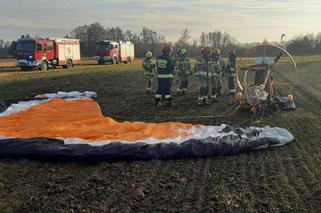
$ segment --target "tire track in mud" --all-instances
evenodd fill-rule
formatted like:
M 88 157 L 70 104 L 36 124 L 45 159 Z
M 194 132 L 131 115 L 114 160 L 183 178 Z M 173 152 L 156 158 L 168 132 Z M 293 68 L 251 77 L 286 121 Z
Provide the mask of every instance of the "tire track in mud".
M 307 131 L 306 134 L 300 136 L 300 140 L 297 143 L 296 149 L 291 153 L 299 155 L 302 160 L 296 162 L 296 166 L 299 174 L 301 175 L 305 185 L 308 187 L 310 193 L 305 195 L 302 199 L 304 200 L 306 205 L 309 206 L 311 211 L 317 209 L 321 209 L 321 169 L 320 164 L 321 166 L 320 145 L 318 139 L 321 138 L 320 130 L 314 127 L 314 134 L 310 134 Z M 298 122 L 298 126 L 302 128 L 307 126 L 311 129 L 312 124 L 306 125 L 309 122 L 301 120 L 303 121 Z
M 321 165 L 320 154 L 320 147 L 319 140 L 321 137 L 320 130 L 321 124 L 320 119 L 321 97 L 315 94 L 316 90 L 315 86 L 312 91 L 309 87 L 314 85 L 308 85 L 304 82 L 311 82 L 307 78 L 303 82 L 296 86 L 297 90 L 297 98 L 299 107 L 303 107 L 303 111 L 298 114 L 295 114 L 293 118 L 288 117 L 279 123 L 283 125 L 286 124 L 287 128 L 291 129 L 295 134 L 296 142 L 290 145 L 285 156 L 292 159 L 292 161 L 286 163 L 287 176 L 293 186 L 299 195 L 302 203 L 304 203 L 305 207 L 311 211 L 315 211 L 316 209 L 320 209 L 321 198 L 320 197 L 321 193 L 320 189 L 321 169 L 319 165 Z M 319 90 L 317 94 L 321 94 Z M 300 209 L 303 204 L 300 204 Z
M 303 144 L 299 144 L 298 152 L 304 160 L 305 165 L 304 163 L 303 169 L 313 178 L 312 184 L 313 183 L 310 188 L 315 188 L 316 186 L 320 187 L 321 185 L 321 174 L 320 167 L 321 163 L 320 156 L 319 152 L 312 148 L 308 141 Z
M 134 211 L 137 207 L 138 203 L 143 200 L 148 192 L 149 188 L 148 187 L 152 185 L 155 178 L 157 178 L 158 172 L 162 165 L 162 161 L 158 160 L 153 160 L 149 162 L 144 162 L 142 161 L 138 162 L 139 166 L 135 166 L 134 165 L 134 170 L 137 172 L 130 173 L 131 179 L 130 179 L 124 192 L 122 194 L 121 192 L 122 199 L 122 203 L 117 203 L 116 207 L 117 206 L 122 206 L 121 212 L 122 211 L 127 212 Z M 133 163 L 133 165 L 137 164 Z M 123 169 L 126 169 L 126 165 L 125 168 Z M 135 178 L 138 177 L 140 178 Z
M 247 169 L 245 162 L 238 159 L 234 157 L 223 158 L 215 159 L 211 160 L 210 169 L 211 178 L 208 181 L 207 185 L 208 185 L 205 198 L 202 210 L 205 212 L 210 211 L 241 211 L 245 209 L 252 209 L 248 206 L 249 202 L 243 202 L 247 199 L 244 195 L 242 188 L 246 183 L 241 179 L 239 177 L 242 171 Z M 240 165 L 244 165 L 244 167 L 239 167 Z
M 249 162 L 251 166 L 249 174 L 243 173 L 243 177 L 246 183 L 248 183 L 248 188 L 244 188 L 244 193 L 250 193 L 251 199 L 253 202 L 252 210 L 256 210 L 260 212 L 272 212 L 276 205 L 275 200 L 271 199 L 273 196 L 273 192 L 267 183 L 267 175 L 270 174 L 266 171 L 271 171 L 271 168 L 269 168 L 270 163 L 270 159 L 266 156 L 265 152 L 259 151 L 251 156 L 246 156 L 245 160 Z M 252 159 L 255 158 L 255 160 Z
M 313 113 L 314 114 L 319 115 L 321 114 L 320 110 L 321 106 L 321 97 L 320 100 L 312 95 L 312 94 L 306 91 L 301 87 L 297 87 L 298 89 L 296 94 L 298 94 L 295 96 L 299 96 L 298 99 L 298 107 L 302 107 L 304 111 L 308 111 Z
M 88 174 L 92 173 L 97 167 L 89 167 L 84 164 L 82 170 L 77 164 L 69 163 L 67 164 L 59 164 L 53 165 L 41 164 L 38 169 L 33 170 L 33 174 L 29 176 L 29 180 L 42 180 L 40 187 L 20 209 L 22 211 L 44 211 L 44 209 L 51 209 L 56 210 L 59 208 L 70 209 L 72 205 L 76 205 L 77 202 L 81 202 L 82 196 L 85 195 L 85 191 L 86 186 L 79 184 L 88 178 Z M 83 192 L 78 194 L 76 196 L 76 192 Z M 73 199 L 77 196 L 77 199 Z
M 262 182 L 264 179 L 263 173 L 260 173 L 260 166 L 264 165 L 265 164 L 261 161 L 265 158 L 264 157 L 263 153 L 260 151 L 255 151 L 252 153 L 244 154 L 242 157 L 247 164 L 244 164 L 248 166 L 246 173 L 243 174 L 244 182 L 246 187 L 244 189 L 244 193 L 248 193 L 248 197 L 250 197 L 250 211 L 254 211 L 257 210 L 258 206 L 263 204 L 264 206 L 266 203 L 266 197 L 262 196 L 262 191 L 264 188 Z
M 314 183 L 318 182 L 311 171 L 315 171 L 315 168 L 308 168 L 308 159 L 311 158 L 315 159 L 315 156 L 313 156 L 313 151 L 309 152 L 307 146 L 310 147 L 312 141 L 318 133 L 318 128 L 310 122 L 303 118 L 288 118 L 280 120 L 280 124 L 285 125 L 290 129 L 295 132 L 296 136 L 296 141 L 288 146 L 283 148 L 287 150 L 283 155 L 284 170 L 288 181 L 290 186 L 294 189 L 297 195 L 299 200 L 293 201 L 294 209 L 303 211 L 307 211 L 307 209 L 314 209 L 310 207 L 310 203 L 306 201 L 306 198 L 310 196 L 315 186 Z M 318 165 L 315 161 L 312 165 Z M 308 141 L 303 139 L 308 138 Z
M 248 155 L 243 154 L 237 157 L 240 159 L 235 162 L 235 168 L 237 168 L 236 178 L 237 180 L 237 185 L 238 185 L 242 186 L 238 189 L 238 193 L 241 195 L 242 199 L 241 206 L 243 210 L 250 211 L 254 211 L 254 204 L 256 201 L 255 190 L 253 190 L 253 187 L 257 185 L 257 184 L 253 182 L 253 178 L 255 175 L 254 163 Z M 254 155 L 251 156 L 256 156 L 253 152 Z
M 201 159 L 194 163 L 194 160 L 187 160 L 191 162 L 186 165 L 186 162 L 182 161 L 165 161 L 164 164 L 169 164 L 174 163 L 176 168 L 171 168 L 172 172 L 169 173 L 175 173 L 174 178 L 178 180 L 178 184 L 172 185 L 173 189 L 177 188 L 178 190 L 172 190 L 172 194 L 168 194 L 177 204 L 176 210 L 183 209 L 188 209 L 192 207 L 189 204 L 193 197 L 194 196 L 189 196 L 192 191 L 193 193 L 195 186 L 197 183 L 197 176 L 199 173 L 202 164 Z M 152 195 L 148 192 L 155 190 L 155 185 L 159 184 L 163 184 L 163 188 L 174 183 L 167 182 L 169 183 L 161 183 L 163 178 L 162 174 L 159 174 L 159 170 L 163 170 L 159 167 L 156 171 L 157 171 L 153 181 L 149 181 L 144 184 L 147 192 L 146 197 Z M 130 206 L 130 210 L 138 210 L 140 205 L 140 204 L 136 202 L 135 205 Z M 156 206 L 151 206 L 146 209 L 151 210 L 156 208 Z M 143 202 L 150 203 L 142 198 Z M 171 177 L 169 180 L 175 182 L 175 180 L 173 181 Z M 158 193 L 160 192 L 156 191 L 151 193 Z M 160 193 L 163 193 L 162 190 Z M 145 205 L 144 208 L 145 210 Z
M 178 195 L 182 198 L 181 200 L 180 211 L 186 212 L 190 212 L 195 208 L 192 204 L 196 198 L 195 199 L 195 194 L 198 190 L 198 186 L 200 183 L 201 176 L 202 172 L 202 168 L 204 168 L 205 163 L 205 159 L 199 159 L 195 161 L 197 162 L 189 165 L 190 166 L 183 165 L 181 166 L 186 167 L 186 176 L 190 178 L 188 178 L 186 183 L 188 183 L 184 186 L 184 190 L 181 190 Z M 188 172 L 187 170 L 188 167 Z
M 195 210 L 197 209 L 198 212 L 201 212 L 203 208 L 204 200 L 206 198 L 206 194 L 205 193 L 209 190 L 205 190 L 208 188 L 208 180 L 211 175 L 209 168 L 211 160 L 210 158 L 207 158 L 204 160 L 204 164 L 202 170 L 200 174 L 200 180 L 198 189 L 195 194 L 196 201 L 197 202 L 193 205 Z
M 312 210 L 311 203 L 306 201 L 307 197 L 312 196 L 315 181 L 315 177 L 307 167 L 306 162 L 305 164 L 305 159 L 302 154 L 302 149 L 297 145 L 295 145 L 293 149 L 289 154 L 289 155 L 291 159 L 287 164 L 290 168 L 288 172 L 288 178 L 293 181 L 291 183 L 298 193 L 302 202 L 303 202 L 306 208 L 305 210 L 309 209 Z
M 178 206 L 177 207 L 177 211 L 186 212 L 190 212 L 192 211 L 196 208 L 193 204 L 197 198 L 197 192 L 199 191 L 200 185 L 202 179 L 202 175 L 204 168 L 206 164 L 206 160 L 204 159 L 193 159 L 191 160 L 186 160 L 185 162 L 182 160 L 177 160 L 177 163 L 178 161 L 180 165 L 179 167 L 183 169 L 179 172 L 182 174 L 182 178 L 183 183 L 179 188 L 179 190 L 177 190 L 173 191 L 174 195 L 177 199 Z
M 283 151 L 273 149 L 272 151 L 271 149 L 271 162 L 269 162 L 269 166 L 270 166 L 269 170 L 272 171 L 273 175 L 269 175 L 267 182 L 274 193 L 274 197 L 273 198 L 276 202 L 276 208 L 275 210 L 279 212 L 279 211 L 284 212 L 293 211 L 295 207 L 294 203 L 298 196 L 290 184 L 288 179 L 286 173 L 283 163 L 284 155 L 286 152 L 286 150 L 281 150 Z
M 134 209 L 143 209 L 146 211 L 177 211 L 185 205 L 185 204 L 181 202 L 185 200 L 187 195 L 183 194 L 188 190 L 193 191 L 194 183 L 197 179 L 197 175 L 202 167 L 202 161 L 198 160 L 195 164 L 191 163 L 186 166 L 186 161 L 172 160 L 168 161 L 164 161 L 159 169 L 155 178 L 152 183 L 146 185 L 146 196 L 138 202 L 136 204 Z M 193 173 L 192 178 L 188 177 L 189 173 Z
M 289 203 L 283 195 L 285 187 L 281 183 L 282 183 L 282 174 L 280 165 L 276 166 L 274 161 L 281 161 L 277 158 L 282 158 L 279 152 L 275 154 L 274 150 L 260 150 L 246 157 L 250 164 L 250 171 L 246 175 L 244 179 L 248 186 L 245 192 L 250 192 L 252 199 L 252 210 L 260 212 L 277 212 L 281 211 L 283 206 Z
M 291 206 L 291 210 L 293 210 L 306 211 L 305 207 L 305 203 L 303 199 L 301 198 L 309 194 L 309 190 L 295 167 L 294 167 L 292 158 L 290 153 L 292 153 L 294 149 L 288 149 L 284 152 L 283 157 L 282 164 L 287 165 L 282 167 L 282 171 L 286 184 L 291 192 L 290 196 L 286 194 L 286 198 L 288 202 L 289 202 Z
M 132 203 L 135 199 L 135 187 L 133 186 L 137 181 L 135 177 L 148 178 L 150 173 L 148 173 L 154 169 L 156 174 L 157 164 L 149 164 L 152 168 L 146 166 L 144 162 L 118 162 L 114 163 L 101 163 L 96 166 L 91 165 L 89 169 L 82 170 L 83 166 L 79 166 L 77 171 L 72 171 L 73 176 L 78 178 L 65 182 L 60 181 L 52 187 L 51 192 L 44 190 L 40 195 L 49 197 L 49 201 L 54 200 L 55 202 L 48 205 L 46 204 L 44 200 L 35 199 L 31 205 L 25 207 L 30 210 L 32 206 L 36 212 L 40 207 L 47 207 L 47 209 L 58 210 L 55 208 L 71 209 L 69 210 L 78 211 L 86 209 L 97 212 L 108 209 L 111 211 L 116 211 L 125 210 L 125 207 Z M 35 205 L 38 201 L 42 205 L 38 206 Z M 92 200 L 85 199 L 88 197 L 95 198 Z
M 86 190 L 81 190 L 76 194 L 82 194 L 86 193 L 83 197 L 94 197 L 94 203 L 97 207 L 95 211 L 101 211 L 104 209 L 109 209 L 112 211 L 118 210 L 118 205 L 123 208 L 123 203 L 127 202 L 126 198 L 131 194 L 128 190 L 130 187 L 131 176 L 137 174 L 136 168 L 143 167 L 138 161 L 135 166 L 130 163 L 126 162 L 119 163 L 119 162 L 109 164 L 101 163 L 99 167 L 95 172 L 90 175 L 86 182 L 83 183 L 87 186 Z M 92 205 L 90 201 L 87 201 L 87 206 Z M 81 209 L 76 209 L 77 212 Z
M 168 168 L 168 162 L 164 162 L 157 160 L 156 161 L 152 160 L 147 162 L 141 162 L 143 163 L 139 173 L 136 175 L 131 173 L 132 180 L 126 192 L 128 196 L 124 200 L 121 206 L 125 206 L 123 208 L 128 210 L 126 212 L 134 211 L 142 207 L 146 202 L 151 195 L 151 194 L 155 193 L 155 186 L 162 177 L 163 170 Z M 147 205 L 148 209 L 150 207 Z M 116 205 L 119 206 L 119 204 Z
M 222 175 L 221 158 L 218 158 L 214 159 L 206 159 L 209 160 L 209 164 L 203 167 L 204 168 L 206 167 L 208 172 L 208 176 L 205 182 L 205 177 L 203 177 L 203 184 L 206 184 L 206 192 L 203 188 L 203 190 L 199 190 L 195 194 L 196 199 L 194 200 L 194 204 L 195 208 L 198 207 L 198 212 L 211 211 L 220 209 L 218 207 L 218 206 L 222 199 L 223 198 L 219 197 L 220 191 L 221 193 L 224 191 L 220 190 L 222 187 Z M 201 200 L 197 196 L 201 191 L 206 194 L 202 195 L 203 201 L 204 202 L 200 203 Z M 205 171 L 203 168 L 203 172 Z

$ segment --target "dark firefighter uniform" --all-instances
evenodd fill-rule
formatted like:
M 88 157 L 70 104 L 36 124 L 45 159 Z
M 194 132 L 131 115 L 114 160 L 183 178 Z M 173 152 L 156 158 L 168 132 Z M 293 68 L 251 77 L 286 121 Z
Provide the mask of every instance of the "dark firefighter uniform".
M 172 49 L 170 45 L 165 45 L 163 49 L 163 55 L 157 58 L 156 63 L 156 64 L 158 75 L 157 74 L 158 80 L 158 88 L 155 97 L 155 103 L 158 107 L 160 104 L 160 102 L 162 98 L 166 98 L 165 99 L 167 105 L 171 105 L 171 93 L 170 95 L 174 69 L 175 64 L 170 56 L 170 54 Z
M 236 55 L 234 50 L 230 50 L 228 53 L 228 60 L 226 68 L 226 72 L 228 79 L 229 94 L 232 95 L 234 95 L 236 92 L 235 82 L 236 80 Z
M 188 58 L 187 57 L 187 50 L 185 49 L 181 49 L 180 54 L 176 62 L 176 65 L 177 79 L 179 83 L 179 87 L 177 89 L 177 93 L 180 94 L 185 94 L 188 88 L 188 85 L 189 77 L 191 74 L 191 64 Z
M 143 62 L 144 73 L 145 79 L 145 88 L 147 93 L 151 93 L 152 88 L 152 84 L 154 76 L 154 72 L 153 72 L 155 68 L 155 64 L 152 63 L 152 53 L 153 52 L 149 51 L 146 54 L 146 56 Z
M 218 49 L 214 49 L 212 55 L 212 59 L 213 71 L 210 76 L 211 92 L 211 99 L 215 101 L 216 101 L 217 96 L 221 96 L 222 84 L 222 73 L 224 70 L 224 66 L 225 66 L 224 62 L 220 56 L 221 55 L 221 51 Z
M 202 50 L 202 58 L 198 59 L 196 63 L 194 68 L 195 76 L 197 76 L 199 81 L 199 91 L 198 104 L 199 106 L 210 103 L 208 99 L 209 93 L 209 83 L 210 75 L 213 71 L 213 67 L 212 62 L 210 58 L 212 51 L 209 47 L 204 47 Z

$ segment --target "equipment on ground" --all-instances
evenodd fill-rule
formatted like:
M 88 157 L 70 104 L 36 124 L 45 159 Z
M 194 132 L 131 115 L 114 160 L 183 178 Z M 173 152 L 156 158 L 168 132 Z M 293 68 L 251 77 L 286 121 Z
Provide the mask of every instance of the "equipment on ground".
M 281 146 L 291 142 L 294 138 L 292 134 L 285 129 L 276 127 L 258 127 L 236 128 L 223 124 L 219 126 L 209 126 L 175 122 L 152 123 L 136 122 L 119 122 L 110 117 L 106 117 L 101 113 L 100 106 L 92 99 L 98 95 L 94 92 L 87 91 L 82 93 L 76 91 L 72 92 L 62 92 L 38 95 L 32 100 L 23 101 L 10 105 L 7 109 L 0 113 L 0 158 L 20 158 L 43 159 L 54 161 L 66 160 L 79 161 L 94 161 L 124 159 L 157 159 L 203 157 L 229 155 L 276 146 Z
M 112 64 L 118 64 L 119 62 L 130 63 L 134 60 L 135 56 L 134 49 L 134 44 L 130 41 L 117 41 L 104 40 L 96 42 L 95 53 L 95 59 L 97 60 L 98 64 L 106 64 L 104 63 L 109 62 Z
M 271 44 L 262 44 L 264 45 L 259 45 L 251 49 L 238 60 L 236 70 L 238 87 L 240 92 L 244 95 L 246 101 L 250 106 L 253 113 L 257 112 L 261 108 L 271 107 L 276 108 L 280 108 L 279 97 L 285 97 L 286 101 L 293 102 L 294 87 L 297 80 L 297 74 L 298 72 L 296 64 L 290 53 L 282 47 Z M 239 93 L 236 99 L 238 100 L 242 100 Z M 286 97 L 291 94 L 292 99 L 288 100 Z M 294 104 L 290 103 L 286 106 L 295 106 Z
M 47 70 L 50 68 L 55 68 L 58 66 L 63 66 L 63 68 L 71 68 L 76 64 L 80 64 L 80 43 L 78 39 L 57 38 L 43 39 L 35 39 L 27 38 L 25 39 L 20 39 L 17 41 L 16 52 L 16 65 L 20 67 L 24 71 L 33 70 L 31 69 L 38 68 L 41 70 Z

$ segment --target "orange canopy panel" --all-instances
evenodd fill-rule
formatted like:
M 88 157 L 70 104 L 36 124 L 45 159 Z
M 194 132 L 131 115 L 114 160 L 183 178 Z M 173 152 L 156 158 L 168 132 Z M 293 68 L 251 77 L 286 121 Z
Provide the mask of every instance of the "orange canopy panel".
M 60 92 L 36 96 L 34 100 L 21 101 L 16 104 L 12 104 L 4 111 L 0 113 L 0 158 L 24 158 L 54 160 L 91 161 L 122 159 L 159 159 L 216 156 L 228 155 L 275 146 L 281 146 L 290 142 L 294 139 L 293 135 L 285 129 L 276 127 L 262 127 L 235 128 L 223 124 L 219 126 L 209 126 L 186 124 L 177 122 L 155 123 L 131 122 L 118 122 L 109 117 L 103 117 L 99 105 L 91 98 L 96 96 L 95 92 L 74 92 Z
M 21 138 L 23 139 L 45 137 L 43 138 L 78 138 L 83 139 L 90 143 L 94 141 L 104 141 L 108 140 L 113 141 L 136 141 L 143 140 L 147 138 L 163 139 L 179 137 L 185 137 L 189 136 L 188 130 L 194 127 L 197 128 L 203 127 L 200 125 L 195 125 L 179 123 L 175 122 L 157 123 L 129 122 L 118 122 L 109 117 L 104 117 L 101 112 L 99 105 L 91 99 L 86 98 L 82 99 L 71 100 L 57 99 L 53 99 L 48 102 L 34 106 L 27 110 L 11 114 L 7 116 L 0 117 L 0 135 L 12 138 Z

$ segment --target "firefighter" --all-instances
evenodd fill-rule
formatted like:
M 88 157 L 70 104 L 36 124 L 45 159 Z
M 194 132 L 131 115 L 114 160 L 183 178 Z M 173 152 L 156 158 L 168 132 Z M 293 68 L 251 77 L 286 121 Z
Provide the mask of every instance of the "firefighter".
M 229 50 L 228 53 L 228 60 L 226 68 L 226 72 L 228 80 L 229 95 L 232 97 L 231 99 L 231 103 L 233 100 L 234 95 L 235 97 L 236 90 L 236 86 L 235 88 L 236 82 L 236 55 L 234 50 Z
M 176 64 L 176 70 L 177 76 L 176 76 L 179 83 L 179 87 L 177 89 L 177 93 L 180 94 L 186 94 L 188 87 L 189 76 L 191 75 L 191 64 L 188 58 L 187 57 L 187 49 L 183 48 L 182 48 L 179 53 L 179 55 Z
M 221 53 L 220 49 L 215 48 L 212 53 L 212 58 L 211 56 L 212 62 L 212 64 L 213 68 L 211 73 L 210 74 L 210 81 L 211 89 L 210 87 L 211 93 L 211 99 L 213 102 L 217 102 L 217 97 L 220 96 L 221 96 L 222 84 L 222 74 L 225 64 L 224 66 L 224 62 L 221 57 Z
M 211 59 L 212 49 L 209 47 L 205 47 L 201 49 L 202 57 L 202 58 L 197 59 L 194 70 L 195 74 L 198 78 L 199 82 L 199 90 L 198 105 L 200 106 L 208 104 L 210 104 L 209 99 L 209 77 L 213 70 L 213 67 Z
M 172 100 L 170 92 L 171 92 L 171 87 L 172 83 L 175 64 L 171 57 L 172 48 L 170 44 L 165 44 L 162 50 L 163 54 L 157 58 L 156 62 L 156 66 L 158 74 L 158 88 L 155 97 L 155 104 L 160 107 L 160 102 L 162 98 L 165 99 L 167 105 L 171 105 L 172 104 Z
M 155 63 L 154 65 L 152 62 L 152 57 L 153 55 L 151 51 L 148 51 L 146 54 L 146 56 L 143 62 L 144 73 L 145 79 L 145 83 L 146 93 L 149 94 L 151 93 L 152 88 L 152 84 L 154 76 Z

